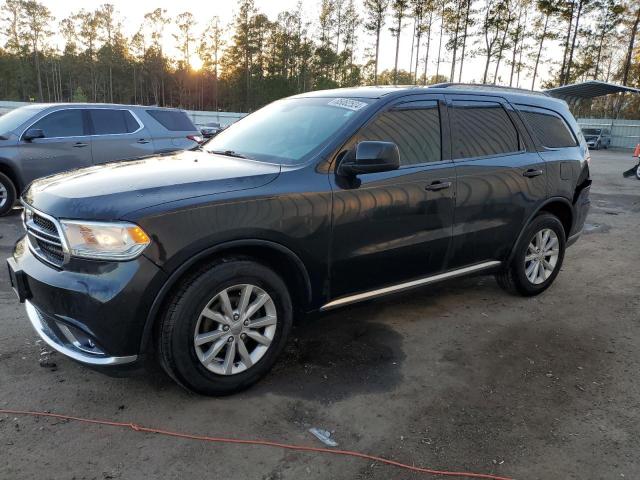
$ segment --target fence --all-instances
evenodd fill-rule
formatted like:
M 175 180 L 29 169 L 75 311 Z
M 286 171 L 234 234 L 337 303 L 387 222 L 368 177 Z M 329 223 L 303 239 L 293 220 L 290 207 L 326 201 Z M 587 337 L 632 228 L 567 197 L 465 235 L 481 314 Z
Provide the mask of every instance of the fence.
M 587 127 L 606 128 L 611 130 L 611 146 L 621 148 L 633 148 L 640 143 L 640 120 L 629 120 L 594 118 L 581 118 L 577 120 L 581 127 Z

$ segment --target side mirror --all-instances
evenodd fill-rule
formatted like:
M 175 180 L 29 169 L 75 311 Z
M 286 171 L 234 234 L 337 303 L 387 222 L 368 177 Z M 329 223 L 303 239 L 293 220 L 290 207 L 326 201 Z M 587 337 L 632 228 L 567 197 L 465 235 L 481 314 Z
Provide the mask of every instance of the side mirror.
M 355 150 L 346 155 L 340 164 L 337 171 L 338 175 L 351 176 L 362 174 L 390 171 L 398 169 L 400 164 L 400 157 L 399 150 L 396 144 L 392 142 L 374 141 L 364 141 L 357 144 Z
M 43 131 L 44 130 L 32 128 L 27 130 L 22 137 L 24 141 L 30 142 L 34 139 L 43 138 L 45 138 L 45 135 Z

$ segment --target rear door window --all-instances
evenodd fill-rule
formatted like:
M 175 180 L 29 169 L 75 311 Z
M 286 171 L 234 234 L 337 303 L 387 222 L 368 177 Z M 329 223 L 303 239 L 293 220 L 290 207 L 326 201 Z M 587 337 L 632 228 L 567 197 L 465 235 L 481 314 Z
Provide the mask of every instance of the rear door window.
M 543 108 L 521 105 L 516 105 L 516 107 L 530 127 L 540 144 L 547 148 L 558 148 L 573 147 L 577 145 L 576 140 L 569 127 L 561 116 L 551 111 Z M 599 135 L 601 131 L 597 131 L 596 135 Z
M 146 110 L 146 112 L 168 130 L 173 131 L 193 131 L 197 130 L 191 121 L 185 113 L 180 111 L 162 110 Z
M 381 114 L 358 134 L 357 141 L 386 141 L 395 143 L 399 147 L 400 157 L 400 164 L 404 166 L 440 161 L 442 157 L 441 148 L 441 130 L 439 110 L 437 101 L 422 101 L 413 106 L 409 104 L 402 105 L 393 110 L 388 111 Z
M 450 109 L 452 115 L 453 135 L 453 152 L 454 158 L 461 159 L 506 154 L 521 151 L 518 132 L 505 109 L 498 102 L 482 101 L 460 101 L 454 100 Z
M 110 109 L 93 109 L 89 111 L 90 118 L 93 125 L 93 133 L 96 135 L 105 135 L 133 133 L 138 130 L 140 126 L 133 116 L 128 110 Z
M 43 130 L 44 134 L 46 138 L 72 137 L 85 135 L 82 109 L 69 109 L 54 112 L 46 116 L 37 122 L 30 128 Z

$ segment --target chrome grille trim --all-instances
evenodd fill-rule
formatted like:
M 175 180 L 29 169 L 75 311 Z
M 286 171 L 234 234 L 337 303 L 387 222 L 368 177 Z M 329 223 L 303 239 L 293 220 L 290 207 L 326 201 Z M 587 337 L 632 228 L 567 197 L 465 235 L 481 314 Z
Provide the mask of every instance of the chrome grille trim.
M 61 268 L 69 259 L 68 249 L 65 240 L 60 223 L 55 218 L 36 209 L 27 204 L 23 200 L 23 224 L 27 233 L 28 244 L 31 251 L 36 257 L 45 263 L 56 268 Z M 50 223 L 55 232 L 51 229 L 46 227 L 46 222 Z

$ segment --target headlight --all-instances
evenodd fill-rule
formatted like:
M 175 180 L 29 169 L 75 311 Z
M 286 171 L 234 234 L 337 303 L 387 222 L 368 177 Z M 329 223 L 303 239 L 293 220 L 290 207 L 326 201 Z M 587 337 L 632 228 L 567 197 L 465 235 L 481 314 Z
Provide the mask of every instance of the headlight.
M 123 222 L 89 222 L 65 220 L 60 220 L 69 252 L 71 256 L 94 259 L 117 260 L 129 260 L 138 256 L 150 242 L 149 237 L 141 228 L 134 224 Z

